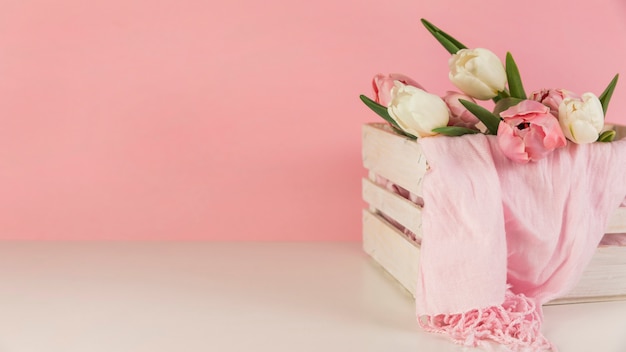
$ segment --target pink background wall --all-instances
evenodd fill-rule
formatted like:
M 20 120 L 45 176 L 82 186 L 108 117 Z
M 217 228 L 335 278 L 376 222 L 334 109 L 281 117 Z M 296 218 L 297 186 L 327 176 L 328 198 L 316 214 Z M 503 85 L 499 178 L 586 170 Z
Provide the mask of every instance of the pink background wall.
M 503 57 L 508 49 L 516 57 L 528 91 L 551 86 L 600 93 L 616 71 L 624 74 L 608 115 L 609 121 L 626 123 L 626 6 L 622 0 L 598 0 L 581 8 L 570 1 L 527 1 L 517 9 L 501 1 L 341 0 L 299 1 L 277 0 L 256 1 L 126 0 L 2 0 L 0 15 L 0 239 L 199 239 L 222 240 L 354 240 L 360 238 L 360 178 L 365 174 L 360 164 L 360 124 L 379 120 L 357 100 L 360 93 L 370 94 L 370 77 L 377 72 L 402 72 L 412 76 L 438 95 L 453 87 L 447 80 L 447 55 L 420 25 L 419 18 L 424 16 L 471 46 L 486 46 Z

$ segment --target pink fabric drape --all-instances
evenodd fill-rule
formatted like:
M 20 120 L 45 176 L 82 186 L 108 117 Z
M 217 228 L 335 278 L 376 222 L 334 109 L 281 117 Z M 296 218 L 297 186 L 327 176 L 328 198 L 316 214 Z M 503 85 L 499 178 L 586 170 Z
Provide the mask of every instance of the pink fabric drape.
M 526 164 L 518 164 L 506 158 L 499 149 L 495 137 L 478 134 L 459 137 L 432 137 L 418 140 L 430 166 L 423 185 L 423 234 L 416 300 L 417 314 L 426 330 L 447 334 L 458 343 L 475 347 L 488 340 L 504 343 L 512 349 L 549 350 L 551 346 L 540 333 L 542 304 L 565 293 L 576 283 L 603 236 L 609 217 L 626 197 L 626 141 L 577 145 L 572 143 L 551 153 L 544 159 Z

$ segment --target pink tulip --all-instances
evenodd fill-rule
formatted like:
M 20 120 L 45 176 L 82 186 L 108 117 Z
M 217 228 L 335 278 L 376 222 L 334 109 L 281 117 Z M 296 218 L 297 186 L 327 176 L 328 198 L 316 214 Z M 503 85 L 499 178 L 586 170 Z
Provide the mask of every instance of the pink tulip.
M 566 140 L 556 117 L 550 114 L 550 109 L 546 106 L 536 101 L 530 100 L 524 100 L 499 114 L 504 119 L 499 125 L 497 133 L 497 138 L 500 148 L 507 157 L 514 161 L 521 163 L 526 163 L 530 161 L 535 161 L 544 158 L 553 150 L 566 145 Z
M 375 101 L 383 106 L 387 107 L 391 99 L 390 94 L 391 89 L 394 87 L 394 81 L 400 81 L 401 83 L 423 89 L 421 85 L 414 80 L 409 77 L 402 74 L 388 74 L 390 75 L 376 74 L 373 79 L 372 84 L 374 92 Z
M 578 95 L 570 91 L 563 89 L 542 89 L 542 90 L 531 93 L 529 97 L 530 100 L 537 101 L 549 107 L 550 109 L 550 113 L 556 117 L 560 116 L 559 115 L 559 107 L 562 101 L 566 98 L 580 98 Z
M 461 99 L 469 101 L 474 102 L 474 99 L 464 94 L 452 91 L 447 91 L 443 99 L 450 111 L 450 116 L 448 124 L 450 126 L 455 126 L 468 128 L 472 129 L 476 129 L 475 125 L 479 122 L 478 118 L 466 109 L 458 100 Z

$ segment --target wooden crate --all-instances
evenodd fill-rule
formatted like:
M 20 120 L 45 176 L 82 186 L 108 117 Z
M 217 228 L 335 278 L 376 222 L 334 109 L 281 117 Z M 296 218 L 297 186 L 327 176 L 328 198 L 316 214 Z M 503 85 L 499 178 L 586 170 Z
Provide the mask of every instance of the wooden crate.
M 421 196 L 422 179 L 426 171 L 426 161 L 420 150 L 418 143 L 394 133 L 386 124 L 380 123 L 364 124 L 362 133 L 363 149 L 363 164 L 370 174 L 362 180 L 362 194 L 369 207 L 363 211 L 363 246 L 365 251 L 405 288 L 413 295 L 416 288 L 420 252 L 419 243 L 385 219 L 391 219 L 412 232 L 417 238 L 421 238 L 421 207 L 409 200 L 383 187 L 376 182 L 377 176 L 383 177 L 416 195 Z M 599 246 L 589 265 L 584 272 L 578 285 L 564 296 L 547 304 L 587 302 L 626 299 L 626 246 Z M 626 233 L 626 207 L 621 207 L 610 218 L 606 233 Z M 618 136 L 625 131 L 623 127 L 617 127 Z

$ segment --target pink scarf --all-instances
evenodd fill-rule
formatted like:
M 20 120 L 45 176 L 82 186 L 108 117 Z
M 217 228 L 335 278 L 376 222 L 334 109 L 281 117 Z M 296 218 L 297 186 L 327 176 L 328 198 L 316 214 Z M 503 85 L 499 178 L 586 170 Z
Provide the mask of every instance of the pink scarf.
M 499 149 L 495 137 L 478 134 L 459 137 L 432 137 L 418 140 L 431 167 L 423 182 L 423 237 L 421 246 L 420 269 L 416 294 L 416 308 L 420 323 L 426 330 L 446 334 L 456 342 L 468 346 L 479 346 L 489 340 L 504 344 L 512 350 L 530 349 L 534 351 L 554 349 L 540 332 L 542 317 L 541 305 L 565 293 L 572 288 L 589 262 L 604 233 L 608 218 L 626 196 L 626 140 L 613 142 L 578 145 L 572 143 L 551 153 L 547 158 L 526 164 L 518 164 L 506 158 Z

